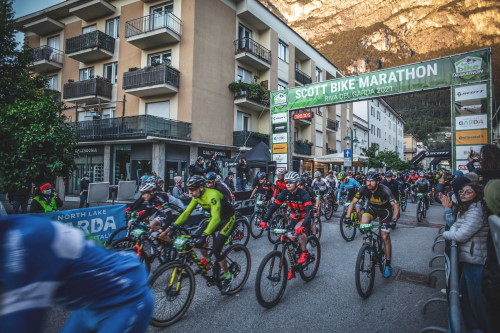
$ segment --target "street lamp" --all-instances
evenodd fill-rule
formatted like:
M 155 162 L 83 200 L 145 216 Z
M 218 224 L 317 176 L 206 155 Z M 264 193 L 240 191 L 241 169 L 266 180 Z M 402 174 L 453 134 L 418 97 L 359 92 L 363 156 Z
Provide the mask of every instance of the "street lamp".
M 359 141 L 357 138 L 357 136 L 356 129 L 350 128 L 352 127 L 346 126 L 347 134 L 344 138 L 343 140 L 347 141 L 349 145 L 349 143 L 350 143 L 349 147 L 352 151 L 354 155 L 354 147 L 353 147 L 355 143 L 359 143 Z M 345 165 L 345 160 L 344 162 L 344 167 Z M 352 168 L 352 163 L 350 167 Z

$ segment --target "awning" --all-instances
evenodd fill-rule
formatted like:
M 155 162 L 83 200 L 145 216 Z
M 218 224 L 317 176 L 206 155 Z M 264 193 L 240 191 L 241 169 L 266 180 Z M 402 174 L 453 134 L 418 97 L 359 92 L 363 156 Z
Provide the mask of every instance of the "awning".
M 313 161 L 323 163 L 328 163 L 338 165 L 342 165 L 344 164 L 344 160 L 343 153 L 336 153 L 334 154 L 326 155 L 318 157 L 315 157 Z M 356 166 L 361 166 L 363 162 L 367 162 L 368 158 L 364 156 L 357 155 L 353 155 L 353 165 Z

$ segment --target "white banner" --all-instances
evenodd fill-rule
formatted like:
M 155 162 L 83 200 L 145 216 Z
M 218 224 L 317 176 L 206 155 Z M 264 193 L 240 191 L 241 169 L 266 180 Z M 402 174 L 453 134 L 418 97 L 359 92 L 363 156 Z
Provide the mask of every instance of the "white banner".
M 273 154 L 273 160 L 277 162 L 277 164 L 286 164 L 287 162 L 287 154 Z
M 287 133 L 277 133 L 272 135 L 272 143 L 286 143 L 287 141 Z
M 486 129 L 487 127 L 487 114 L 478 114 L 480 115 L 462 116 L 458 117 L 458 115 L 455 119 L 456 125 L 456 130 L 461 130 L 482 129 Z
M 456 146 L 456 154 L 455 158 L 458 160 L 466 159 L 471 155 L 471 151 L 477 153 L 479 153 L 482 146 L 483 145 L 466 145 L 462 146 Z
M 474 85 L 462 87 L 456 87 L 455 90 L 455 101 L 459 101 L 488 98 L 487 97 L 487 85 L 485 84 L 481 84 L 477 85 Z
M 275 113 L 271 115 L 271 118 L 272 124 L 283 123 L 289 122 L 288 121 L 288 112 L 283 112 L 281 113 Z

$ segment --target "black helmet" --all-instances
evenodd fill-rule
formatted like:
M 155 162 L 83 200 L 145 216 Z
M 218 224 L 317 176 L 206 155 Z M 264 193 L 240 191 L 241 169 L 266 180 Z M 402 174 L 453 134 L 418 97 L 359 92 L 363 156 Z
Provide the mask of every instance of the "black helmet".
M 371 171 L 366 174 L 366 180 L 371 180 L 380 181 L 381 179 L 381 177 L 379 173 L 374 171 Z
M 259 172 L 257 175 L 258 179 L 263 179 L 267 177 L 265 176 L 267 176 L 265 172 Z
M 199 175 L 195 175 L 191 177 L 190 177 L 187 182 L 187 187 L 196 188 L 200 187 L 205 185 L 206 179 L 203 177 Z
M 206 180 L 209 181 L 215 181 L 217 176 L 218 175 L 214 172 L 208 172 L 206 175 Z
M 394 175 L 392 171 L 386 171 L 384 175 L 386 176 L 384 177 L 394 177 Z

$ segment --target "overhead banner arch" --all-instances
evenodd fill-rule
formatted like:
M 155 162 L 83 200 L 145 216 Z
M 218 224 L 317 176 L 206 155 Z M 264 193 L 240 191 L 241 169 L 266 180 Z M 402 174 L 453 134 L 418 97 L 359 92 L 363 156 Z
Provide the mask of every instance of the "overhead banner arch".
M 459 154 L 463 149 L 458 146 L 480 146 L 491 142 L 491 110 L 492 106 L 491 59 L 491 47 L 474 51 L 412 64 L 346 77 L 331 80 L 278 91 L 271 92 L 271 134 L 273 149 L 275 144 L 291 143 L 290 131 L 291 119 L 287 114 L 292 110 L 329 105 L 415 92 L 451 87 L 452 93 L 452 117 L 453 139 L 452 146 L 454 168 L 463 169 L 462 163 L 464 159 L 463 154 Z M 292 159 L 291 144 L 287 144 L 288 150 L 273 155 L 273 160 L 277 161 L 277 166 L 289 168 Z M 273 131 L 273 126 L 280 123 L 287 124 L 286 142 L 284 142 L 285 133 Z M 275 141 L 275 136 L 279 141 Z

